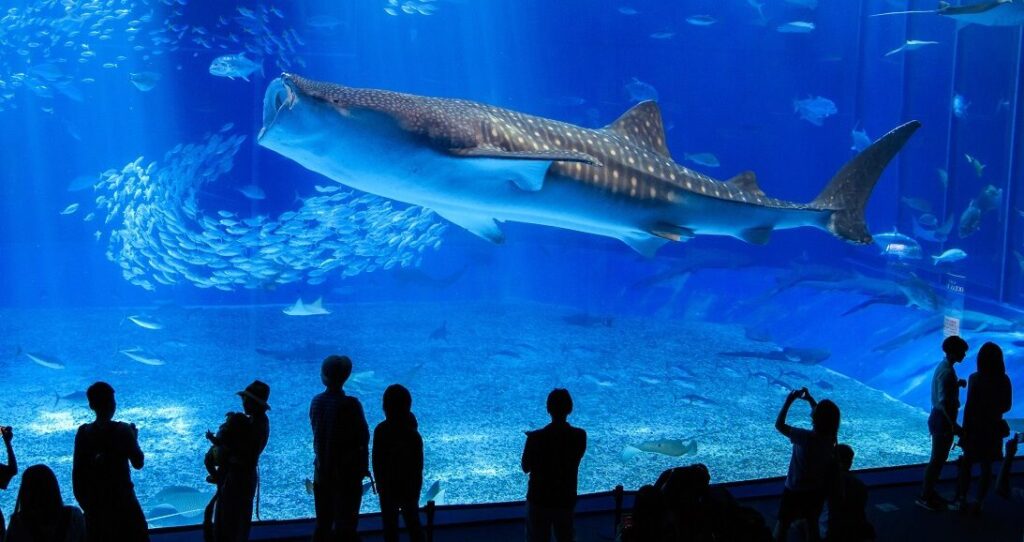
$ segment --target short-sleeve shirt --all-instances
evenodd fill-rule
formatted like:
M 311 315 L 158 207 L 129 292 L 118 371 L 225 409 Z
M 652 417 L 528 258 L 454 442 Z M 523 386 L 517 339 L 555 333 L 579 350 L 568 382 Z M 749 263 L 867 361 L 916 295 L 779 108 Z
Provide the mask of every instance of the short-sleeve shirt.
M 795 491 L 812 491 L 825 489 L 828 472 L 833 463 L 833 443 L 827 439 L 810 430 L 798 428 L 791 428 L 790 439 L 793 445 L 792 454 L 785 486 L 789 489 Z

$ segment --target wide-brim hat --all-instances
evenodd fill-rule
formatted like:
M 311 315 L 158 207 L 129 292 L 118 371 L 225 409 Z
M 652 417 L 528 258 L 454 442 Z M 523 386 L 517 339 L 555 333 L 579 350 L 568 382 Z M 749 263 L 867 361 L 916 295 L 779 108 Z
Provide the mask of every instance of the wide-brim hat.
M 272 409 L 268 403 L 270 389 L 269 385 L 259 380 L 255 380 L 243 390 L 236 393 L 241 397 L 248 398 L 254 401 L 269 410 Z

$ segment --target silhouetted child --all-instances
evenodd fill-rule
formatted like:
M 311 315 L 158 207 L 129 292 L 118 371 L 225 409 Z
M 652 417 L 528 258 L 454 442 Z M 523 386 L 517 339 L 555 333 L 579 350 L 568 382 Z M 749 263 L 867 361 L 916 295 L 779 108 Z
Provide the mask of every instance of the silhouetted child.
M 566 419 L 573 409 L 572 399 L 567 389 L 553 389 L 547 399 L 547 410 L 551 417 L 552 422 L 540 430 L 528 431 L 521 462 L 523 471 L 529 474 L 527 501 L 527 539 L 531 542 L 548 542 L 553 531 L 557 542 L 572 542 L 574 538 L 573 516 L 577 497 L 579 465 L 586 451 L 586 432 L 569 424 Z
M 833 487 L 837 473 L 834 453 L 840 421 L 840 411 L 834 403 L 828 400 L 816 402 L 805 387 L 791 392 L 787 397 L 777 417 L 775 428 L 790 440 L 793 446 L 791 459 L 778 514 L 775 536 L 778 541 L 787 541 L 791 524 L 802 520 L 808 530 L 807 539 L 814 541 L 820 539 L 818 524 L 829 488 Z M 789 409 L 797 399 L 805 399 L 811 407 L 812 431 L 793 427 L 786 423 Z
M 98 382 L 89 387 L 86 393 L 90 407 L 95 413 L 95 422 L 81 425 L 75 437 L 72 477 L 74 495 L 85 513 L 89 540 L 95 542 L 107 542 L 114 540 L 121 542 L 149 541 L 147 523 L 134 491 L 129 468 L 142 469 L 145 457 L 138 444 L 138 432 L 134 424 L 113 421 L 116 405 L 113 387 L 106 383 Z
M 945 358 L 936 366 L 931 383 L 931 400 L 932 408 L 928 420 L 928 426 L 932 441 L 930 458 L 925 470 L 921 496 L 916 499 L 916 503 L 923 508 L 934 511 L 947 508 L 948 503 L 935 490 L 935 485 L 947 460 L 953 444 L 954 437 L 961 434 L 961 428 L 957 423 L 958 412 L 960 407 L 959 388 L 966 385 L 965 381 L 958 379 L 954 365 L 964 359 L 969 348 L 967 343 L 959 336 L 949 336 L 941 343 Z
M 18 470 L 16 458 L 12 447 L 13 429 L 8 426 L 0 427 L 0 433 L 6 449 L 7 459 L 7 464 L 0 463 L 0 490 L 6 490 L 12 478 L 16 475 Z M 5 520 L 1 509 L 0 511 L 0 540 L 4 540 L 5 528 Z
M 1012 406 L 1012 383 L 1006 374 L 1003 353 L 998 345 L 987 341 L 979 350 L 977 358 L 977 371 L 970 376 L 963 418 L 963 433 L 959 443 L 964 452 L 960 459 L 954 508 L 961 511 L 979 512 L 992 482 L 992 463 L 1002 458 L 1003 439 L 1010 435 L 1009 425 L 1003 420 L 1003 416 Z M 971 471 L 973 463 L 978 463 L 981 471 L 976 504 L 968 505 L 967 496 L 971 479 Z
M 44 465 L 33 465 L 24 472 L 19 491 L 15 511 L 11 518 L 10 527 L 4 542 L 84 542 L 86 538 L 86 525 L 82 512 L 75 506 L 65 506 L 56 477 L 50 468 Z
M 853 449 L 845 444 L 839 444 L 835 450 L 836 461 L 839 469 L 839 482 L 830 493 L 828 504 L 828 520 L 826 541 L 831 542 L 862 542 L 875 540 L 876 536 L 874 528 L 867 519 L 866 510 L 868 495 L 867 487 L 856 475 L 851 472 L 854 455 Z
M 266 413 L 271 409 L 268 403 L 270 390 L 266 383 L 256 380 L 236 394 L 241 398 L 244 414 L 228 413 L 225 424 L 230 425 L 222 443 L 215 435 L 213 440 L 220 442 L 214 453 L 217 458 L 214 479 L 218 485 L 217 493 L 204 514 L 204 536 L 209 540 L 220 542 L 248 542 L 255 500 L 259 484 L 258 467 L 259 459 L 269 440 L 269 419 Z
M 418 504 L 423 482 L 423 442 L 417 427 L 417 421 L 411 410 L 412 399 L 408 389 L 398 384 L 393 384 L 386 389 L 383 395 L 383 408 L 386 419 L 377 425 L 373 433 L 372 464 L 381 510 L 384 542 L 395 542 L 399 541 L 398 518 L 400 510 L 412 542 L 422 541 L 424 537 L 420 524 Z
M 207 483 L 219 484 L 226 475 L 226 470 L 231 459 L 233 450 L 240 450 L 245 448 L 251 438 L 252 429 L 249 418 L 245 414 L 236 412 L 228 412 L 225 421 L 218 429 L 216 435 L 207 430 L 206 438 L 212 445 L 204 457 L 204 464 L 208 472 Z
M 313 398 L 310 407 L 310 418 L 315 456 L 313 488 L 316 518 L 314 541 L 341 540 L 357 540 L 358 516 L 362 498 L 362 481 L 369 473 L 369 431 L 362 406 L 358 399 L 346 395 L 342 388 L 352 371 L 352 361 L 346 356 L 331 355 L 322 362 L 321 380 L 327 389 Z

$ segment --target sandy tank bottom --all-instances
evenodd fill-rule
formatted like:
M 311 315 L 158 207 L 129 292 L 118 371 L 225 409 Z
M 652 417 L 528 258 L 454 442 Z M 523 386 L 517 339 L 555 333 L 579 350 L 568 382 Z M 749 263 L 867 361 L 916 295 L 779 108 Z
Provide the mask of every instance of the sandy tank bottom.
M 553 387 L 568 387 L 576 403 L 570 422 L 587 429 L 589 439 L 580 474 L 580 492 L 607 491 L 619 483 L 630 489 L 653 481 L 664 468 L 696 462 L 708 464 L 715 482 L 785 475 L 791 445 L 773 430 L 774 417 L 789 387 L 808 386 L 817 398 L 832 398 L 842 409 L 841 441 L 854 445 L 858 468 L 924 462 L 929 454 L 924 412 L 822 366 L 724 356 L 722 352 L 770 350 L 772 346 L 747 340 L 742 327 L 696 321 L 618 317 L 613 320 L 586 317 L 569 308 L 525 303 L 365 304 L 327 305 L 332 315 L 288 318 L 279 307 L 185 307 L 0 311 L 0 378 L 5 386 L 0 401 L 0 424 L 13 424 L 19 464 L 47 463 L 55 470 L 67 500 L 71 500 L 70 472 L 75 429 L 91 417 L 81 393 L 93 380 L 107 380 L 117 389 L 118 419 L 137 423 L 147 466 L 133 475 L 141 503 L 157 525 L 198 522 L 196 513 L 212 492 L 202 464 L 206 429 L 216 430 L 226 411 L 241 409 L 235 393 L 257 377 L 271 385 L 271 438 L 260 463 L 263 519 L 311 517 L 314 503 L 304 484 L 313 473 L 308 404 L 321 389 L 318 363 L 331 352 L 351 355 L 356 367 L 346 391 L 362 400 L 371 428 L 382 419 L 381 396 L 386 385 L 398 382 L 410 388 L 425 445 L 425 488 L 438 481 L 442 504 L 522 500 L 527 482 L 519 464 L 525 431 L 546 424 L 545 397 Z M 657 439 L 679 439 L 697 449 L 681 457 L 642 453 L 625 460 L 625 447 Z M 19 484 L 0 494 L 0 507 L 10 514 Z M 41 354 L 64 365 L 60 370 L 34 363 L 25 353 Z M 792 409 L 791 421 L 808 424 L 810 411 L 802 402 Z M 143 329 L 125 317 L 142 313 L 161 329 Z M 139 363 L 121 351 L 139 353 L 158 366 Z M 378 509 L 371 493 L 364 500 L 364 511 Z

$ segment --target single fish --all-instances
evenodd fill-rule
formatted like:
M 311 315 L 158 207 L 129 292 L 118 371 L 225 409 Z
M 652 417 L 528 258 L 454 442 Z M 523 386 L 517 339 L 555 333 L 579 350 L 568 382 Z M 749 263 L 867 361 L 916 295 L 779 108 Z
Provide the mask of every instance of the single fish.
M 820 96 L 799 100 L 793 100 L 793 104 L 794 112 L 798 114 L 800 118 L 816 126 L 822 126 L 824 119 L 837 113 L 838 111 L 836 105 L 830 100 Z
M 152 330 L 158 330 L 163 329 L 164 325 L 154 320 L 146 319 L 145 317 L 138 315 L 132 315 L 127 317 L 128 320 L 140 327 L 145 329 Z
M 974 169 L 976 174 L 979 178 L 983 176 L 983 171 L 986 165 L 982 164 L 978 159 L 966 153 L 965 152 L 965 157 L 968 162 Z
M 618 13 L 628 16 L 634 16 L 639 13 L 637 9 L 627 6 L 621 6 L 617 8 Z
M 673 32 L 658 32 L 654 33 L 651 33 L 649 37 L 656 40 L 667 40 L 672 38 L 676 34 Z
M 696 440 L 691 440 L 688 444 L 679 439 L 659 439 L 642 442 L 634 445 L 627 445 L 621 454 L 621 458 L 625 461 L 633 459 L 638 453 L 643 452 L 651 453 L 673 457 L 680 457 L 686 455 L 691 455 L 697 453 L 697 445 Z
M 322 298 L 319 298 L 314 302 L 310 304 L 304 304 L 300 297 L 293 305 L 283 309 L 283 313 L 290 316 L 302 316 L 325 315 L 331 314 L 331 312 L 323 308 L 322 303 Z
M 961 119 L 965 119 L 967 116 L 967 110 L 970 104 L 961 94 L 955 94 L 952 101 L 952 111 L 955 117 Z
M 852 143 L 851 150 L 858 152 L 860 152 L 867 148 L 871 144 L 871 140 L 865 130 L 858 130 L 855 128 L 851 130 L 851 137 Z
M 972 201 L 961 215 L 959 223 L 958 232 L 960 239 L 965 238 L 979 231 L 981 225 L 982 213 L 978 207 Z
M 1003 190 L 991 184 L 985 186 L 979 194 L 973 201 L 975 206 L 983 213 L 997 209 L 1002 205 Z
M 657 90 L 653 86 L 634 77 L 625 85 L 625 89 L 629 96 L 631 102 L 637 103 L 647 101 L 657 101 L 659 97 Z
M 941 168 L 936 168 L 936 170 L 940 184 L 942 184 L 943 192 L 947 191 L 949 179 L 948 173 L 945 169 Z
M 83 175 L 77 177 L 70 182 L 66 191 L 73 192 L 84 190 L 88 188 L 92 188 L 97 184 L 98 180 L 97 176 L 91 175 Z
M 352 188 L 429 209 L 482 238 L 499 243 L 504 237 L 495 219 L 545 225 L 618 238 L 641 254 L 652 255 L 669 240 L 685 240 L 697 235 L 729 235 L 754 243 L 765 244 L 774 229 L 808 226 L 824 229 L 843 240 L 864 245 L 872 241 L 862 216 L 872 188 L 885 167 L 920 125 L 916 120 L 894 129 L 850 161 L 814 201 L 802 204 L 770 198 L 762 192 L 751 172 L 721 183 L 673 163 L 666 147 L 660 112 L 654 102 L 641 102 L 605 129 L 592 130 L 474 102 L 415 96 L 374 89 L 356 89 L 287 74 L 269 84 L 264 101 L 264 125 L 258 136 L 259 144 Z M 558 189 L 546 188 L 548 178 L 556 179 Z
M 161 75 L 156 72 L 147 71 L 145 72 L 134 72 L 129 74 L 129 80 L 139 91 L 146 92 L 152 90 L 161 79 Z
M 65 395 L 61 395 L 58 393 L 54 392 L 55 399 L 53 407 L 55 407 L 62 401 L 75 405 L 88 405 L 88 398 L 86 392 L 82 391 L 75 391 Z
M 60 212 L 60 215 L 70 215 L 75 213 L 78 209 L 80 205 L 78 203 L 74 203 L 69 205 Z
M 884 56 L 888 57 L 889 56 L 905 52 L 917 50 L 927 46 L 939 44 L 935 41 L 907 40 L 903 45 L 886 53 Z
M 225 55 L 216 58 L 210 63 L 209 71 L 212 75 L 232 79 L 239 77 L 246 81 L 249 81 L 248 77 L 258 70 L 263 76 L 263 67 L 262 60 L 258 62 L 252 60 L 245 56 L 245 53 L 237 53 L 239 54 Z
M 684 160 L 688 161 L 707 167 L 715 168 L 720 166 L 720 163 L 717 157 L 711 153 L 684 153 Z
M 431 501 L 438 502 L 444 490 L 441 486 L 440 480 L 435 480 L 428 488 L 421 498 L 421 506 L 424 506 Z
M 906 206 L 921 213 L 931 213 L 933 210 L 931 202 L 925 199 L 921 198 L 909 197 L 905 196 L 901 198 L 901 202 Z
M 27 352 L 23 352 L 25 356 L 29 358 L 33 362 L 45 368 L 57 370 L 65 368 L 65 364 L 58 359 L 53 357 L 38 353 Z
M 235 189 L 247 198 L 253 200 L 263 200 L 267 197 L 264 191 L 261 187 L 251 184 Z
M 120 353 L 137 362 L 150 366 L 160 366 L 165 365 L 166 362 L 162 359 L 148 356 L 139 348 L 129 348 L 131 349 L 120 350 Z
M 933 265 L 947 264 L 961 261 L 967 257 L 967 253 L 960 249 L 948 249 L 941 254 L 936 256 L 932 256 L 933 261 Z
M 809 33 L 815 30 L 815 23 L 804 21 L 791 21 L 778 26 L 777 26 L 776 31 L 780 33 L 798 33 L 800 34 Z
M 718 21 L 709 15 L 694 15 L 686 18 L 686 23 L 696 26 L 710 26 L 716 23 Z

